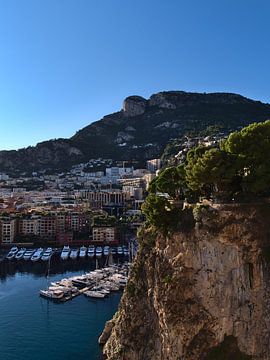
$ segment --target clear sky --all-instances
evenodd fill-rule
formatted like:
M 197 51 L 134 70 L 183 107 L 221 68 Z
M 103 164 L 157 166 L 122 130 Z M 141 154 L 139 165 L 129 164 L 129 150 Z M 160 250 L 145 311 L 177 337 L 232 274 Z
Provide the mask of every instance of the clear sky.
M 270 30 L 269 26 L 270 10 L 270 0 L 0 0 L 0 149 L 14 149 L 52 138 L 69 137 L 77 130 L 109 113 L 119 110 L 125 96 L 136 94 L 147 97 L 156 92 L 164 90 L 179 90 L 208 92 L 215 91 L 235 92 L 270 103 Z

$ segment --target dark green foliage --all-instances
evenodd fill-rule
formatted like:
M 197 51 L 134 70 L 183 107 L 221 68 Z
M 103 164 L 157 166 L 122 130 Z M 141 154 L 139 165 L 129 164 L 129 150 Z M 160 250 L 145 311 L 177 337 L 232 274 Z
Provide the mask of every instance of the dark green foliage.
M 269 192 L 270 182 L 270 120 L 258 124 L 254 123 L 244 128 L 241 131 L 232 133 L 222 145 L 222 148 L 228 153 L 238 157 L 238 166 L 240 169 L 240 173 L 242 176 L 242 188 L 244 192 L 258 194 Z
M 245 198 L 251 193 L 251 196 L 268 195 L 270 191 L 270 158 L 268 155 L 270 152 L 270 121 L 266 121 L 258 124 L 253 124 L 237 132 L 232 133 L 227 140 L 222 143 L 218 149 L 210 149 L 199 147 L 191 150 L 188 154 L 186 168 L 186 178 L 188 186 L 191 190 L 196 191 L 207 197 L 213 197 L 220 200 L 225 200 Z
M 169 167 L 161 171 L 158 176 L 153 180 L 149 186 L 148 191 L 153 194 L 158 192 L 163 193 L 168 193 L 172 198 L 183 199 L 184 197 L 184 190 L 186 187 L 185 174 L 184 165 L 180 165 L 176 167 Z
M 99 216 L 94 216 L 92 222 L 92 226 L 114 226 L 116 224 L 116 220 L 115 216 L 105 216 L 101 215 Z
M 236 188 L 238 173 L 238 165 L 236 156 L 215 148 L 211 149 L 203 148 L 196 148 L 198 149 L 191 150 L 188 155 L 188 162 L 186 168 L 186 178 L 188 185 L 191 190 L 200 192 L 202 195 L 209 196 L 212 194 L 217 198 L 230 198 L 233 192 L 235 192 Z

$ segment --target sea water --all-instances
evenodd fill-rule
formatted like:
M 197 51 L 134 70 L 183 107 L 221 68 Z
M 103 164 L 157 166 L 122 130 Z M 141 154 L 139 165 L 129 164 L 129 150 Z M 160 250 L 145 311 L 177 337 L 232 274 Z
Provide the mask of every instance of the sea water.
M 39 296 L 39 290 L 47 287 L 48 283 L 83 273 L 94 269 L 95 263 L 90 259 L 84 260 L 53 261 L 50 269 L 49 280 L 47 279 L 48 265 L 43 263 L 33 263 L 26 261 L 9 262 L 5 260 L 0 266 L 0 360 L 98 360 L 102 358 L 101 351 L 97 341 L 106 321 L 111 318 L 117 309 L 122 293 L 113 293 L 104 299 L 90 299 L 82 295 L 64 303 L 54 303 Z

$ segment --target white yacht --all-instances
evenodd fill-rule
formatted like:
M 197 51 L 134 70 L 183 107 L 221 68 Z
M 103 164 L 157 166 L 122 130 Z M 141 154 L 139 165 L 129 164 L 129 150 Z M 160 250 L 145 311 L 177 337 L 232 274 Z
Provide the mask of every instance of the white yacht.
M 23 256 L 24 261 L 25 260 L 30 260 L 32 256 L 36 250 L 34 249 L 27 249 Z
M 117 254 L 119 255 L 123 255 L 123 248 L 120 246 L 118 246 L 117 249 Z
M 14 259 L 14 258 L 17 253 L 19 249 L 16 247 L 12 247 L 9 252 L 6 256 L 6 259 L 10 260 Z
M 123 246 L 123 251 L 125 256 L 129 256 L 129 250 L 127 246 Z
M 64 246 L 61 253 L 61 259 L 63 260 L 67 260 L 69 256 L 70 252 L 70 247 L 68 246 Z
M 53 249 L 50 247 L 46 249 L 42 255 L 41 258 L 42 261 L 48 261 L 51 257 L 53 253 Z
M 17 260 L 21 260 L 23 258 L 25 251 L 26 253 L 26 248 L 22 248 L 16 253 L 15 258 Z
M 64 294 L 65 293 L 61 290 L 53 290 L 55 291 L 49 290 L 40 290 L 40 295 L 46 298 L 48 298 L 54 300 L 59 300 L 63 298 Z
M 80 248 L 79 257 L 82 258 L 86 257 L 87 252 L 87 248 L 84 246 L 83 246 Z
M 98 291 L 85 291 L 84 293 L 87 297 L 96 298 L 104 298 L 106 295 Z
M 96 257 L 98 258 L 102 257 L 102 247 L 97 247 L 95 253 L 96 251 Z
M 103 252 L 104 256 L 108 256 L 109 255 L 110 247 L 109 246 L 105 246 L 103 249 Z
M 77 249 L 72 249 L 70 253 L 70 257 L 71 259 L 75 259 L 79 256 L 78 255 L 79 250 Z
M 88 257 L 93 258 L 95 255 L 95 247 L 94 245 L 90 245 L 88 248 L 87 253 Z
M 41 257 L 44 250 L 42 249 L 44 248 L 41 248 L 37 249 L 31 257 L 31 261 L 35 262 L 39 260 Z

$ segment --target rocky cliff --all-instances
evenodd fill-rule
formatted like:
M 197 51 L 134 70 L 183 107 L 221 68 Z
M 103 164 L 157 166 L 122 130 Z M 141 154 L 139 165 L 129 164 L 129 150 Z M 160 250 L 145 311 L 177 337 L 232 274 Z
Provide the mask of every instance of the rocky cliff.
M 195 223 L 191 220 L 173 235 L 154 235 L 151 229 L 145 230 L 141 237 L 140 249 L 119 309 L 113 320 L 107 326 L 107 333 L 111 335 L 104 348 L 105 357 L 109 360 L 225 360 L 249 359 L 264 360 L 270 359 L 270 275 L 268 263 L 269 258 L 270 234 L 269 223 L 270 209 L 269 205 L 225 205 L 196 212 Z
M 181 137 L 185 134 L 191 132 L 196 133 L 211 125 L 219 125 L 226 130 L 235 129 L 239 126 L 244 126 L 252 122 L 263 121 L 270 118 L 270 105 L 255 101 L 236 94 L 226 93 L 191 93 L 180 91 L 169 91 L 155 94 L 148 99 L 138 96 L 130 96 L 125 99 L 121 110 L 113 114 L 108 115 L 98 121 L 92 123 L 79 131 L 69 139 L 61 139 L 42 142 L 34 147 L 30 147 L 16 151 L 0 151 L 0 171 L 31 171 L 48 169 L 55 170 L 65 169 L 76 163 L 85 162 L 92 158 L 108 158 L 118 160 L 128 160 L 132 159 L 138 161 L 160 156 L 165 146 L 169 140 Z

